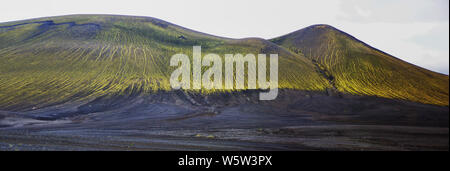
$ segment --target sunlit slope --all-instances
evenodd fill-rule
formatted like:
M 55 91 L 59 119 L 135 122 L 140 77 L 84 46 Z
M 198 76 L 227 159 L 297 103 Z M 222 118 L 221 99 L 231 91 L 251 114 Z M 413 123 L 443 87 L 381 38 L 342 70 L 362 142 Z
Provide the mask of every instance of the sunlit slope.
M 389 55 L 369 46 L 353 37 L 328 25 L 314 25 L 278 38 L 272 39 L 271 41 L 284 47 L 295 53 L 303 54 L 318 65 L 328 77 L 330 81 L 338 91 L 360 95 L 373 95 L 382 97 L 402 99 L 431 104 L 445 105 L 449 104 L 449 76 L 430 71 L 408 63 Z
M 113 16 L 103 15 L 73 15 L 4 23 L 0 24 L 0 110 L 28 110 L 35 108 L 111 95 L 143 95 L 163 90 L 171 90 L 169 82 L 170 75 L 175 68 L 169 66 L 170 57 L 177 53 L 184 53 L 192 56 L 192 45 L 202 46 L 202 53 L 216 53 L 222 56 L 226 53 L 279 53 L 279 84 L 281 88 L 287 88 L 303 90 L 322 91 L 331 85 L 319 74 L 311 61 L 300 54 L 294 54 L 268 41 L 256 38 L 236 40 L 217 37 L 186 29 L 157 19 L 145 17 Z

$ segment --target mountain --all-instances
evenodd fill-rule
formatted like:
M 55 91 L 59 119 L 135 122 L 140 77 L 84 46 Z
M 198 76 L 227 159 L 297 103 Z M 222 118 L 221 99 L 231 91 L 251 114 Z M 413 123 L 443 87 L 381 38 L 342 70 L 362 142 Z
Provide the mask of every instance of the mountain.
M 314 25 L 271 40 L 273 42 L 295 53 L 302 54 L 313 62 L 329 80 L 331 85 L 339 92 L 360 95 L 378 96 L 387 98 L 402 99 L 424 103 L 443 105 L 449 105 L 449 79 L 448 75 L 439 74 L 411 64 L 401 60 L 368 45 L 352 36 L 329 25 Z
M 326 25 L 316 25 L 270 40 L 258 38 L 232 39 L 205 34 L 154 18 L 110 15 L 69 15 L 0 23 L 0 150 L 218 150 L 415 150 L 448 150 L 449 100 L 449 76 L 429 71 L 396 58 L 372 47 L 341 31 Z M 193 46 L 201 46 L 202 54 L 215 53 L 224 59 L 224 54 L 249 53 L 276 53 L 279 57 L 279 89 L 277 99 L 262 101 L 258 99 L 260 90 L 172 90 L 168 80 L 176 68 L 169 65 L 171 57 L 178 53 L 187 54 L 192 60 Z
M 257 38 L 233 39 L 219 37 L 198 32 L 157 19 L 148 17 L 140 17 L 105 15 L 71 15 L 10 22 L 0 24 L 0 110 L 23 111 L 71 102 L 79 102 L 107 96 L 122 95 L 146 95 L 161 91 L 170 91 L 169 78 L 175 68 L 169 66 L 169 58 L 176 53 L 184 53 L 192 56 L 192 45 L 202 45 L 202 53 L 218 53 L 223 59 L 224 53 L 279 53 L 279 88 L 284 89 L 351 94 L 366 96 L 376 96 L 437 105 L 448 105 L 448 76 L 432 72 L 407 63 L 371 47 L 347 34 L 329 26 L 321 25 L 312 26 L 269 41 Z
M 169 78 L 175 67 L 169 67 L 169 61 L 171 56 L 177 53 L 184 53 L 192 57 L 192 46 L 197 45 L 202 46 L 202 53 L 216 53 L 223 57 L 225 53 L 279 53 L 280 73 L 279 87 L 312 91 L 324 91 L 328 85 L 325 79 L 316 72 L 315 67 L 310 60 L 300 55 L 294 54 L 266 40 L 255 38 L 241 39 L 237 40 L 218 37 L 190 30 L 155 18 L 101 15 L 73 15 L 66 16 L 34 19 L 0 24 L 0 85 L 0 108 L 10 110 L 26 110 L 64 103 L 70 101 L 80 101 L 108 95 L 147 94 L 162 90 L 166 91 L 170 90 Z

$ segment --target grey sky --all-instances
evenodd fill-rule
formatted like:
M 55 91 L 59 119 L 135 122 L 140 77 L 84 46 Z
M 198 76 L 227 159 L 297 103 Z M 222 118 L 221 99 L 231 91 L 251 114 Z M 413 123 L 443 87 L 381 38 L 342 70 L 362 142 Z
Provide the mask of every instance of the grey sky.
M 159 18 L 179 25 L 199 31 L 220 36 L 235 38 L 254 37 L 271 38 L 286 34 L 313 24 L 323 23 L 332 25 L 346 32 L 371 45 L 404 60 L 431 70 L 447 74 L 449 73 L 449 0 L 443 0 L 316 0 L 307 1 L 295 0 L 188 0 L 122 0 L 118 1 L 110 0 L 73 0 L 69 1 L 59 0 L 45 0 L 35 1 L 16 0 L 3 2 L 0 8 L 0 22 L 40 17 L 73 14 L 114 14 L 148 16 Z

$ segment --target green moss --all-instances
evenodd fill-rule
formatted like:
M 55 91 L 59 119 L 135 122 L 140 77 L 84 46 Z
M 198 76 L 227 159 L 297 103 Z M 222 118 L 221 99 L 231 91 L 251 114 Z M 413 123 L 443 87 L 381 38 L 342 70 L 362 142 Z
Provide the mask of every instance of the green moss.
M 5 23 L 0 26 L 5 26 L 22 23 L 30 23 L 8 30 L 4 29 L 0 30 L 0 108 L 14 110 L 25 109 L 63 103 L 69 101 L 77 101 L 111 95 L 129 95 L 133 93 L 148 94 L 163 90 L 171 90 L 169 82 L 170 75 L 175 68 L 169 66 L 170 57 L 177 53 L 183 53 L 192 57 L 192 45 L 202 45 L 202 54 L 215 53 L 223 57 L 225 53 L 258 53 L 270 46 L 267 41 L 258 39 L 234 40 L 216 37 L 192 31 L 152 18 L 98 15 L 72 15 L 23 21 L 14 23 Z M 322 91 L 329 87 L 327 81 L 316 72 L 312 63 L 301 54 L 295 54 L 278 49 L 279 55 L 279 88 L 286 88 L 303 90 Z M 39 24 L 32 22 L 51 20 L 55 23 L 74 22 L 79 25 L 73 27 L 66 25 L 56 25 L 44 28 Z M 202 90 L 203 93 L 211 93 L 225 90 Z M 91 27 L 81 24 L 96 24 L 99 28 Z

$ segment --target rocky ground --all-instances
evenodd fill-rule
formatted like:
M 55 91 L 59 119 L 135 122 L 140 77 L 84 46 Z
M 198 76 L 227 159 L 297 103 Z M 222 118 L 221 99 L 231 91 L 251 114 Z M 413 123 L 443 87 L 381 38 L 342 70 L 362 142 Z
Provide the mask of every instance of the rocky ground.
M 0 150 L 448 150 L 449 139 L 448 118 L 449 107 L 445 107 L 372 97 L 367 97 L 286 90 L 281 90 L 277 99 L 273 101 L 258 101 L 258 92 L 243 92 L 228 94 L 199 95 L 191 92 L 162 92 L 150 95 L 139 95 L 104 97 L 85 102 L 74 102 L 21 111 L 0 111 Z

